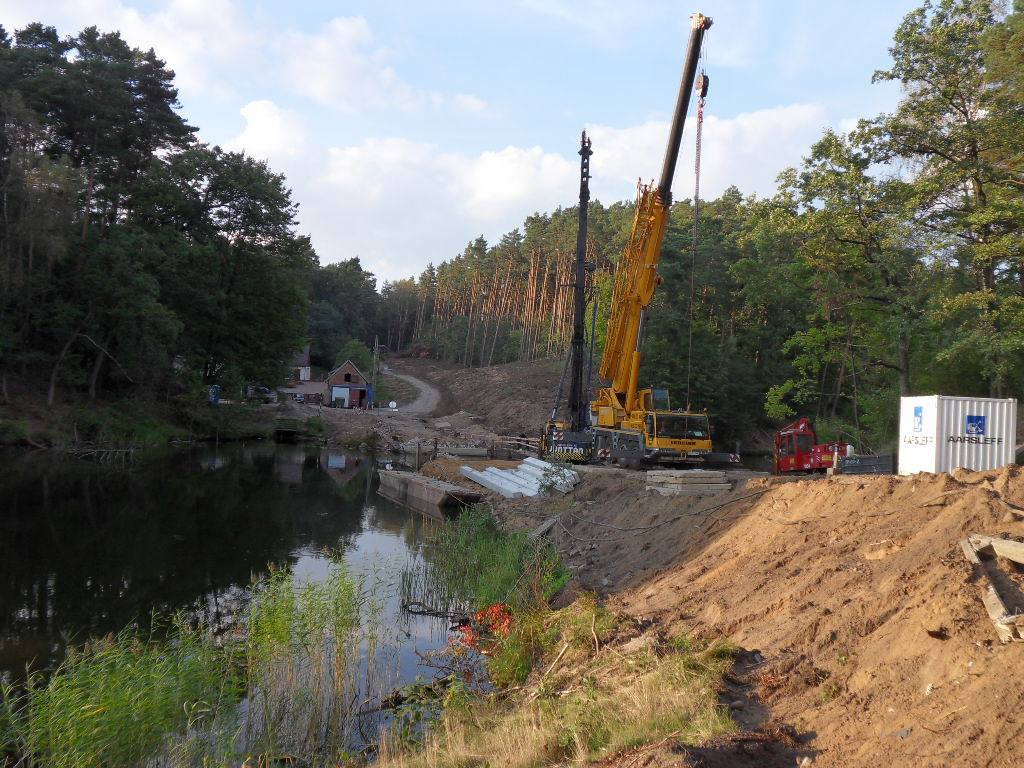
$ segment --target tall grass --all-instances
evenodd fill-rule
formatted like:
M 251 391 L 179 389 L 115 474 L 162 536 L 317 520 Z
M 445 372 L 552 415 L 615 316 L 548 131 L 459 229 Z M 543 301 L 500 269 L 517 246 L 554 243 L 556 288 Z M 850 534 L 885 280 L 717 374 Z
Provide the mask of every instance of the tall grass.
M 170 440 L 185 436 L 185 431 L 163 418 L 154 409 L 143 404 L 129 403 L 115 408 L 94 405 L 75 409 L 70 416 L 78 440 L 103 445 L 130 446 L 145 446 L 166 445 Z
M 297 584 L 290 572 L 276 571 L 253 594 L 248 640 L 248 694 L 244 732 L 250 753 L 300 755 L 312 765 L 334 761 L 358 744 L 355 730 L 360 686 L 358 678 L 358 650 L 364 611 L 370 604 L 360 581 L 351 576 L 340 564 L 335 564 L 324 581 Z
M 70 651 L 62 665 L 47 676 L 33 673 L 24 685 L 0 684 L 0 760 L 28 768 L 127 768 L 131 766 L 195 767 L 270 764 L 283 755 L 311 766 L 335 765 L 363 741 L 354 732 L 361 700 L 359 679 L 361 628 L 367 607 L 380 604 L 368 599 L 362 584 L 339 563 L 333 563 L 325 580 L 298 583 L 290 571 L 276 570 L 252 586 L 246 633 L 218 638 L 177 621 L 160 641 L 129 630 Z
M 615 639 L 620 630 L 630 636 L 629 622 L 613 615 L 592 596 L 583 596 L 564 609 L 552 610 L 547 602 L 569 577 L 552 547 L 519 534 L 504 532 L 485 508 L 477 507 L 441 527 L 424 562 L 407 570 L 402 581 L 403 597 L 443 612 L 459 607 L 470 612 L 500 602 L 512 606 L 513 620 L 509 629 L 482 639 L 490 687 L 471 686 L 456 678 L 449 684 L 440 716 L 418 740 L 396 729 L 381 744 L 379 768 L 463 768 L 499 765 L 512 768 L 604 762 L 628 749 L 668 738 L 694 744 L 735 727 L 717 699 L 724 672 L 731 666 L 732 648 L 693 641 L 639 645 L 635 651 L 616 650 Z
M 459 517 L 440 526 L 433 541 L 429 558 L 415 567 L 406 569 L 402 577 L 403 598 L 407 601 L 418 601 L 445 612 L 460 604 L 472 610 L 479 610 L 495 603 L 506 603 L 516 610 L 525 610 L 547 601 L 567 583 L 569 576 L 556 551 L 549 543 L 531 541 L 526 534 L 504 531 L 486 506 L 476 505 L 464 511 Z
M 240 678 L 226 651 L 201 631 L 178 625 L 174 629 L 171 640 L 158 642 L 129 631 L 87 644 L 83 649 L 70 651 L 61 666 L 48 677 L 33 673 L 23 687 L 5 683 L 0 692 L 0 739 L 4 752 L 24 757 L 26 765 L 60 768 L 86 768 L 134 765 L 159 749 L 168 734 L 196 727 L 220 709 L 237 701 L 240 690 Z

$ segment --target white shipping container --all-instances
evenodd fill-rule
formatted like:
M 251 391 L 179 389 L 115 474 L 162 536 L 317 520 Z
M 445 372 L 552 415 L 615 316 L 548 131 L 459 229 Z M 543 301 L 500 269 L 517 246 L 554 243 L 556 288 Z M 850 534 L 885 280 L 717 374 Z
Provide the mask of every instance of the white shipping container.
M 1016 417 L 1016 399 L 973 398 L 933 395 L 901 398 L 899 437 L 899 474 L 906 475 L 922 472 L 939 473 L 961 468 L 976 470 L 996 469 L 1013 462 L 1015 457 Z

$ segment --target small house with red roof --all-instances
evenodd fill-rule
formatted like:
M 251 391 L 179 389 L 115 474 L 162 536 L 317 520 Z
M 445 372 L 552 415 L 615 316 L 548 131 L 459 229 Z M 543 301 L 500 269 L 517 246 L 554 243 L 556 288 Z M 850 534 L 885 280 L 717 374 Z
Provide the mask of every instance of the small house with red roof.
M 327 398 L 326 402 L 333 407 L 357 408 L 366 407 L 370 402 L 372 395 L 371 388 L 366 378 L 363 374 L 351 360 L 346 360 L 343 364 L 339 365 L 328 374 L 326 381 Z

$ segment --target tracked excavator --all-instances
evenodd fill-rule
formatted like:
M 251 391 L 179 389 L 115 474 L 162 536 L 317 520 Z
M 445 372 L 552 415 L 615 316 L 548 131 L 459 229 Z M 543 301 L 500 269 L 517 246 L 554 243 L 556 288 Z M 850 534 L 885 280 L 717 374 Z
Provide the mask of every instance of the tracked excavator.
M 641 362 L 645 313 L 660 280 L 657 271 L 672 198 L 671 189 L 687 113 L 694 88 L 702 101 L 708 90 L 708 77 L 695 78 L 704 35 L 713 22 L 710 18 L 698 13 L 691 16 L 691 31 L 668 142 L 658 184 L 640 184 L 634 221 L 630 238 L 616 270 L 607 339 L 599 375 L 610 384 L 598 390 L 588 409 L 582 399 L 582 387 L 575 384 L 582 366 L 582 341 L 582 307 L 577 303 L 573 341 L 569 359 L 574 377 L 569 391 L 569 421 L 556 422 L 554 408 L 542 439 L 542 450 L 550 457 L 579 461 L 601 461 L 634 467 L 664 464 L 718 464 L 739 462 L 738 455 L 713 452 L 708 411 L 695 411 L 689 408 L 673 410 L 667 390 L 651 387 L 639 390 L 638 381 Z M 589 144 L 586 144 L 581 180 L 580 229 L 577 246 L 577 301 L 582 301 L 583 257 L 581 249 L 586 237 L 586 182 L 589 177 Z

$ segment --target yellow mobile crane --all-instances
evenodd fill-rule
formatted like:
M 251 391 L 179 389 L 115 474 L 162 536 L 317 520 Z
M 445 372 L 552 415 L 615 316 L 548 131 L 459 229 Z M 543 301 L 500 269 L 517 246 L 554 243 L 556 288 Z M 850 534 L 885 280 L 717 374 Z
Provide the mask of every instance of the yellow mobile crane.
M 698 13 L 691 16 L 691 33 L 659 185 L 643 184 L 639 186 L 636 212 L 630 239 L 616 271 L 608 333 L 600 370 L 601 378 L 610 382 L 609 386 L 599 389 L 591 406 L 593 437 L 592 454 L 595 459 L 613 461 L 629 466 L 654 463 L 721 462 L 739 461 L 737 456 L 712 452 L 709 419 L 707 411 L 672 410 L 667 391 L 653 388 L 638 390 L 645 312 L 660 281 L 657 270 L 671 203 L 671 187 L 704 34 L 713 23 L 710 18 Z M 703 73 L 695 84 L 700 100 L 706 95 L 708 79 Z

